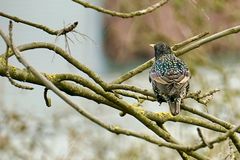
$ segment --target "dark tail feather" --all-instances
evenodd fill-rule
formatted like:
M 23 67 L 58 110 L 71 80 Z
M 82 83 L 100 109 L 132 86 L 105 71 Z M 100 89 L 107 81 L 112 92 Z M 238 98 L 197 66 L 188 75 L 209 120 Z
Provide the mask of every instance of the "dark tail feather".
M 178 115 L 180 112 L 180 108 L 181 100 L 179 97 L 178 99 L 174 99 L 174 101 L 172 102 L 170 101 L 168 102 L 170 109 L 171 114 L 174 116 Z

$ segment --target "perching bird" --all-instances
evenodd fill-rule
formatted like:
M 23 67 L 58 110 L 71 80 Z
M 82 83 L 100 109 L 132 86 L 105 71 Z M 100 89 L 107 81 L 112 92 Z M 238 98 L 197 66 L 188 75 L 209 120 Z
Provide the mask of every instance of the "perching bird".
M 152 82 L 153 89 L 159 103 L 166 102 L 168 103 L 170 108 L 171 114 L 175 116 L 175 115 L 179 114 L 180 110 L 180 105 L 182 100 L 186 95 L 188 91 L 189 87 L 190 72 L 187 66 L 182 60 L 178 58 L 172 53 L 170 47 L 166 44 L 161 42 L 156 44 L 151 44 L 150 46 L 154 47 L 155 53 L 155 62 L 152 67 L 149 74 L 149 80 L 151 84 Z

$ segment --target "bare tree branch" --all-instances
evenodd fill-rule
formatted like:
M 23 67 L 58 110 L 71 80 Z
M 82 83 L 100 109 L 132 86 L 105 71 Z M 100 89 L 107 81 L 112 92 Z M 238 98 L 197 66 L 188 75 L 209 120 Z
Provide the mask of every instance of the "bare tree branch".
M 48 96 L 47 94 L 48 92 L 48 88 L 45 88 L 44 91 L 44 97 L 45 103 L 47 107 L 51 107 L 52 103 L 51 105 L 51 100 Z
M 118 12 L 102 8 L 103 7 L 96 6 L 84 1 L 80 0 L 72 0 L 72 1 L 81 5 L 85 7 L 86 8 L 90 8 L 99 12 L 113 16 L 124 18 L 131 18 L 133 17 L 145 15 L 152 12 L 162 6 L 168 2 L 168 0 L 161 0 L 157 3 L 153 4 L 153 5 L 141 10 L 131 12 L 127 13 Z
M 224 127 L 227 129 L 231 129 L 235 127 L 236 126 L 234 126 L 229 123 L 215 117 L 206 113 L 202 112 L 192 108 L 185 105 L 181 105 L 181 108 L 187 111 L 195 114 L 207 119 Z M 239 152 L 240 152 L 240 140 L 236 134 L 235 133 L 230 136 L 230 137 L 234 145 L 235 145 Z
M 235 34 L 239 32 L 240 32 L 240 25 L 230 28 L 227 29 L 214 34 L 207 37 L 199 40 L 183 48 L 176 51 L 175 54 L 178 56 L 182 55 L 186 53 L 203 45 L 204 44 L 205 44 L 218 39 L 224 37 L 228 35 Z
M 144 114 L 144 115 L 152 120 L 157 121 L 155 122 L 160 123 L 162 124 L 170 121 L 173 122 L 179 122 L 183 123 L 190 124 L 203 127 L 214 131 L 221 132 L 226 132 L 227 130 L 222 126 L 218 124 L 213 123 L 205 120 L 193 117 L 187 116 L 177 115 L 179 116 L 173 116 L 169 113 L 162 112 L 158 113 L 154 113 L 149 111 L 145 111 Z
M 204 37 L 209 34 L 209 32 L 205 32 L 200 34 L 185 40 L 179 43 L 175 44 L 170 48 L 174 51 L 175 51 L 191 43 Z
M 148 89 L 143 89 L 133 86 L 121 84 L 112 84 L 108 86 L 107 90 L 112 90 L 121 89 L 131 91 L 138 93 L 140 93 L 146 96 L 155 97 L 154 93 L 150 91 L 146 90 Z
M 29 90 L 33 90 L 33 87 L 32 87 L 25 85 L 21 84 L 17 82 L 13 79 L 11 77 L 8 70 L 8 57 L 6 53 L 5 56 L 5 60 L 6 68 L 5 66 L 6 72 L 6 76 L 11 84 L 16 87 L 19 88 Z M 7 46 L 6 52 L 7 54 L 9 50 L 9 46 Z
M 200 128 L 197 128 L 197 130 L 199 137 L 200 137 L 203 144 L 204 145 L 206 146 L 210 149 L 214 148 L 213 147 L 213 145 L 209 143 L 208 142 L 204 136 Z
M 213 98 L 213 94 L 220 91 L 219 89 L 215 89 L 208 91 L 208 92 L 201 95 L 201 91 L 198 91 L 193 93 L 189 93 L 185 98 L 191 98 L 204 105 L 207 106 L 208 102 Z
M 15 22 L 20 23 L 40 29 L 52 35 L 60 36 L 72 31 L 73 29 L 77 27 L 78 23 L 79 22 L 74 22 L 74 23 L 65 28 L 65 27 L 63 28 L 58 30 L 54 30 L 44 25 L 35 23 L 25 20 L 22 19 L 18 17 L 7 14 L 3 12 L 0 12 L 0 16 L 7 18 L 14 21 Z
M 208 142 L 209 145 L 213 146 L 213 144 L 221 142 L 225 140 L 233 135 L 235 131 L 239 130 L 240 129 L 240 125 L 239 125 L 236 127 L 231 129 L 223 135 L 216 138 L 211 141 Z M 208 146 L 204 143 L 198 145 L 196 145 L 188 149 L 191 150 L 197 150 L 206 146 Z

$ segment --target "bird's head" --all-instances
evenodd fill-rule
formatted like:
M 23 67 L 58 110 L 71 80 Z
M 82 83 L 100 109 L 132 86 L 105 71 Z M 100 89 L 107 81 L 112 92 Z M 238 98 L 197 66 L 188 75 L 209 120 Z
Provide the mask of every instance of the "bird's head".
M 155 44 L 150 44 L 150 46 L 154 48 L 155 52 L 155 59 L 157 59 L 161 57 L 163 55 L 167 54 L 171 54 L 171 50 L 169 46 L 166 44 L 162 42 L 159 42 Z

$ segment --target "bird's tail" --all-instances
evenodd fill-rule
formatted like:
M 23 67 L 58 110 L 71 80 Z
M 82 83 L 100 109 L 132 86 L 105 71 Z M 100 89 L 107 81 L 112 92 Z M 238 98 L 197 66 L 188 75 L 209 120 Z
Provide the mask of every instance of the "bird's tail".
M 178 115 L 180 113 L 180 109 L 181 99 L 179 98 L 177 98 L 172 101 L 170 101 L 168 102 L 170 109 L 171 114 L 174 116 Z

